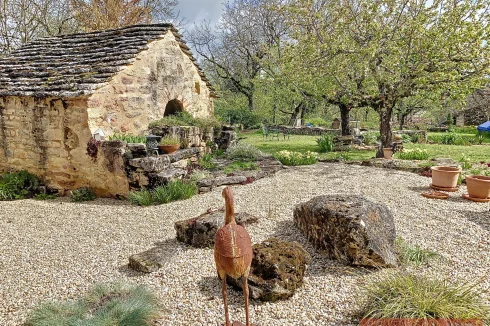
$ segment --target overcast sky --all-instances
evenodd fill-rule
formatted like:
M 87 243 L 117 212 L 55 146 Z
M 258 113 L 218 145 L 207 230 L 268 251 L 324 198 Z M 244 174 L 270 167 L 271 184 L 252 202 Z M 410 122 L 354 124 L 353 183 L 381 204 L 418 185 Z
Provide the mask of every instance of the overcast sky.
M 220 17 L 222 10 L 222 4 L 223 0 L 179 0 L 179 4 L 176 8 L 177 11 L 180 11 L 180 16 L 186 19 L 188 23 L 188 28 L 192 28 L 195 23 L 199 23 L 203 21 L 203 20 L 210 21 L 212 25 L 218 21 Z

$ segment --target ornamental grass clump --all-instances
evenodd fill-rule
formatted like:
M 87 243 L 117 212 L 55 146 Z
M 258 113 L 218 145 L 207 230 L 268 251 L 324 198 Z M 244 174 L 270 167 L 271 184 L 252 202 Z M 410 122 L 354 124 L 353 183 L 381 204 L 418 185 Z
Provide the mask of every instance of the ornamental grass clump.
M 97 197 L 95 193 L 90 189 L 86 187 L 83 187 L 78 189 L 71 191 L 70 196 L 71 201 L 74 202 L 90 201 L 96 199 Z
M 304 153 L 284 150 L 279 152 L 275 156 L 282 164 L 290 166 L 309 165 L 317 163 L 318 157 L 317 153 L 312 152 L 308 151 Z
M 412 245 L 403 240 L 402 238 L 398 237 L 395 242 L 396 249 L 400 259 L 402 263 L 406 264 L 410 264 L 417 265 L 426 264 L 432 259 L 441 257 L 438 253 L 437 253 L 428 249 L 421 248 L 419 245 Z
M 480 319 L 487 320 L 490 315 L 490 307 L 486 305 L 477 289 L 477 284 L 451 284 L 445 280 L 431 279 L 423 276 L 401 273 L 393 273 L 379 281 L 366 286 L 363 290 L 365 300 L 362 311 L 363 318 L 410 318 L 433 319 L 437 318 L 458 319 Z
M 323 134 L 321 137 L 316 140 L 317 143 L 320 148 L 320 152 L 323 153 L 331 152 L 333 149 L 333 136 L 330 134 Z
M 149 206 L 151 205 L 168 203 L 173 201 L 184 200 L 192 197 L 197 194 L 197 187 L 194 182 L 178 180 L 174 180 L 165 185 L 159 186 L 152 190 L 133 191 L 128 194 L 128 199 L 132 204 L 142 206 Z
M 127 285 L 120 283 L 115 284 L 101 285 L 97 285 L 79 300 L 68 302 L 54 303 L 46 303 L 39 306 L 30 313 L 25 324 L 27 326 L 81 325 L 102 326 L 110 325 L 117 326 L 146 326 L 153 325 L 154 320 L 159 316 L 159 310 L 156 297 L 143 286 Z
M 418 148 L 414 148 L 412 149 L 405 149 L 401 152 L 398 153 L 397 156 L 399 159 L 406 160 L 427 160 L 429 157 L 427 150 Z
M 258 160 L 265 155 L 260 150 L 253 146 L 248 144 L 241 143 L 229 147 L 226 151 L 226 157 L 233 160 L 252 161 Z
M 146 143 L 146 137 L 144 136 L 131 135 L 119 134 L 115 134 L 111 136 L 109 136 L 109 140 L 119 140 L 124 141 L 129 144 L 130 143 Z

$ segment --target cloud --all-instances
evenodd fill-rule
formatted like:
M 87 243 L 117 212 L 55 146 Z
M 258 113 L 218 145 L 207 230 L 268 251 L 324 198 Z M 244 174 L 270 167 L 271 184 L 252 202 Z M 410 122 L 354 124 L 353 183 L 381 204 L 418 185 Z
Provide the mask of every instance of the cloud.
M 219 19 L 221 15 L 222 11 L 222 6 L 221 1 L 213 0 L 179 0 L 178 6 L 176 7 L 177 11 L 180 11 L 180 16 L 186 19 L 188 22 L 189 27 L 200 23 L 205 20 L 210 22 L 211 24 L 215 24 Z

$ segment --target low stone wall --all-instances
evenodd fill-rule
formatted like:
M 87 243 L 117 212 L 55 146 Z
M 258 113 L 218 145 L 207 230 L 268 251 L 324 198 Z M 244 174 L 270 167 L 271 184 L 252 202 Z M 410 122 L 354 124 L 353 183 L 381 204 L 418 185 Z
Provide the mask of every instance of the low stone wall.
M 423 141 L 427 141 L 427 131 L 423 130 L 393 130 L 393 135 L 400 134 L 414 135 L 418 135 L 418 136 L 422 137 Z
M 342 130 L 338 129 L 330 129 L 319 127 L 294 127 L 284 126 L 280 125 L 282 126 L 270 127 L 268 128 L 275 128 L 279 129 L 279 131 L 286 134 L 295 135 L 321 135 L 327 133 L 331 133 L 336 135 L 340 135 Z
M 186 168 L 189 161 L 196 161 L 199 156 L 206 151 L 206 147 L 194 147 L 187 149 L 181 149 L 174 153 L 155 156 L 135 158 L 130 158 L 131 152 L 127 153 L 126 170 L 127 176 L 129 183 L 129 187 L 134 190 L 152 188 L 161 184 L 165 184 L 170 180 L 182 177 L 186 175 Z
M 206 131 L 198 127 L 194 126 L 160 126 L 156 127 L 153 127 L 150 129 L 152 134 L 159 136 L 171 135 L 180 137 L 181 141 L 185 148 L 198 147 L 202 147 L 206 146 L 206 142 L 212 142 L 214 139 L 214 132 L 212 128 Z

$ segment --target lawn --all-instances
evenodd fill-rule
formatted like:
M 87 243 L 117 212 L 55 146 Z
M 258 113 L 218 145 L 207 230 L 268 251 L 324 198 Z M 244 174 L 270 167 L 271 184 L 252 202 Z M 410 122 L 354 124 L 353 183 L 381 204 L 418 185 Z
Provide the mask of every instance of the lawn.
M 319 148 L 316 143 L 317 136 L 291 135 L 290 138 L 285 140 L 281 136 L 280 140 L 275 139 L 271 140 L 270 138 L 266 140 L 262 135 L 260 131 L 247 132 L 239 133 L 239 137 L 243 138 L 242 142 L 253 145 L 266 153 L 274 154 L 281 150 L 285 150 L 302 152 L 309 151 L 318 152 Z M 403 144 L 406 149 L 419 148 L 427 150 L 430 158 L 451 158 L 457 161 L 461 158 L 463 154 L 473 162 L 479 162 L 481 161 L 490 162 L 490 144 L 468 146 L 458 145 L 422 144 Z M 351 150 L 343 153 L 336 152 L 321 154 L 321 157 L 326 159 L 337 158 L 341 155 L 345 160 L 360 160 L 372 158 L 375 154 L 374 151 L 369 151 Z

